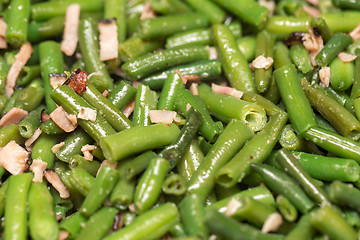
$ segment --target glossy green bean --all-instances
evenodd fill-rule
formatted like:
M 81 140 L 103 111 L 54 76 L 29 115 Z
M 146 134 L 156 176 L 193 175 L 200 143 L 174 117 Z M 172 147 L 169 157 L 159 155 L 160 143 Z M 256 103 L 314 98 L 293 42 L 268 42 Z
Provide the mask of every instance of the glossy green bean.
M 179 173 L 186 181 L 187 182 L 189 181 L 191 177 L 204 159 L 204 155 L 201 150 L 196 140 L 192 140 L 192 141 L 185 152 L 183 156 L 180 160 L 177 165 L 177 169 Z
M 57 142 L 58 141 L 57 136 L 53 135 L 49 135 L 44 133 L 43 132 L 34 144 L 32 149 L 31 154 L 32 159 L 36 159 L 41 160 L 47 163 L 47 167 L 48 169 L 52 169 L 54 167 L 55 155 L 52 151 L 51 149 Z
M 149 114 L 150 110 L 155 110 L 157 105 L 157 97 L 156 92 L 151 90 L 148 86 L 141 84 L 138 87 L 138 88 L 137 92 L 135 96 L 135 102 L 133 114 L 133 120 L 132 120 L 135 126 L 149 126 L 151 123 Z
M 9 11 L 7 18 L 7 23 L 8 27 L 6 29 L 5 37 L 6 41 L 15 46 L 18 47 L 26 42 L 27 38 L 28 24 L 30 16 L 30 0 L 16 0 L 10 2 Z
M 120 81 L 110 93 L 108 97 L 108 101 L 109 100 L 120 110 L 128 104 L 135 95 L 137 91 L 136 88 L 135 88 L 123 81 Z
M 175 109 L 175 99 L 180 90 L 184 88 L 184 85 L 182 80 L 180 74 L 173 72 L 174 73 L 169 73 L 167 78 L 164 83 L 159 99 L 157 108 L 167 110 L 171 110 L 171 111 Z
M 69 172 L 69 178 L 70 182 L 74 188 L 78 191 L 84 196 L 86 197 L 88 194 L 95 181 L 95 178 L 89 173 L 85 170 L 81 168 L 75 168 L 70 171 Z
M 104 18 L 107 19 L 116 18 L 117 31 L 118 35 L 118 42 L 120 43 L 124 41 L 125 42 L 127 29 L 126 28 L 126 3 L 128 3 L 124 0 L 108 0 L 104 2 Z
M 159 48 L 162 46 L 162 42 L 161 42 L 157 40 L 147 40 L 143 39 L 138 36 L 134 36 L 134 37 L 129 38 L 119 44 L 118 48 L 120 59 L 125 62 L 135 58 L 143 55 Z
M 82 156 L 80 155 L 72 155 L 69 162 L 69 168 L 71 169 L 80 168 L 86 170 L 87 172 L 93 176 L 97 176 L 96 175 L 100 166 L 100 162 L 99 162 L 95 160 L 89 161 Z

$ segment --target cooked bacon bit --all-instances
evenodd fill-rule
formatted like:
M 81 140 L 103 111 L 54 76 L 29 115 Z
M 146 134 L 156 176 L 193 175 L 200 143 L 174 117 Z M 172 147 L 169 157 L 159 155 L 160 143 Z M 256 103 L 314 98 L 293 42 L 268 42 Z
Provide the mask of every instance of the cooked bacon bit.
M 316 35 L 314 34 L 314 30 L 311 28 L 309 28 L 309 33 L 304 34 L 303 39 L 302 37 L 304 47 L 310 52 L 310 59 L 313 66 L 316 66 L 315 59 L 316 55 L 321 51 L 324 45 L 323 44 L 323 40 L 321 36 L 322 35 Z
M 54 122 L 57 125 L 63 130 L 66 132 L 71 132 L 75 130 L 77 126 L 78 125 L 75 125 L 68 119 L 67 114 L 64 109 L 60 106 L 50 113 L 50 117 Z
M 190 87 L 190 91 L 192 94 L 193 95 L 198 95 L 198 88 L 197 90 L 198 84 L 196 83 L 192 83 Z
M 103 166 L 108 166 L 114 169 L 116 169 L 117 165 L 117 162 L 111 162 L 107 160 L 104 160 L 101 164 L 97 172 L 96 176 L 98 175 L 100 171 Z
M 42 123 L 48 121 L 50 118 L 48 114 L 43 111 L 41 114 L 41 121 Z
M 156 16 L 156 12 L 152 8 L 149 2 L 150 1 L 147 1 L 144 6 L 144 8 L 141 14 L 140 19 L 140 20 L 144 20 L 150 18 L 155 18 Z
M 232 198 L 228 203 L 226 207 L 225 213 L 223 213 L 227 216 L 231 216 L 235 214 L 239 207 L 240 208 L 242 206 L 240 202 L 234 198 Z
M 5 146 L 0 150 L 0 165 L 13 175 L 17 175 L 22 173 L 27 170 L 28 166 L 27 162 L 29 154 L 26 150 L 19 145 L 13 140 L 12 140 Z
M 17 124 L 23 119 L 24 119 L 28 112 L 24 110 L 19 108 L 14 107 L 4 115 L 0 120 L 0 126 L 1 128 L 8 125 L 13 124 Z
M 243 96 L 243 92 L 231 87 L 223 86 L 212 83 L 211 88 L 212 86 L 212 91 L 216 93 L 223 94 L 224 94 L 235 97 L 239 99 Z
M 138 81 L 133 81 L 132 84 L 133 87 L 137 89 L 141 83 Z
M 272 64 L 273 64 L 274 60 L 272 57 L 264 57 L 262 54 L 252 61 L 252 66 L 257 69 L 265 69 L 265 70 L 269 69 Z
M 69 235 L 70 235 L 69 232 L 68 232 L 64 230 L 60 230 L 58 237 L 58 239 L 56 240 L 64 240 L 68 239 Z
M 78 4 L 72 4 L 67 7 L 65 19 L 65 24 L 64 29 L 63 40 L 61 43 L 61 51 L 62 51 L 68 56 L 72 56 L 75 52 L 78 41 L 78 29 L 80 18 L 80 5 Z
M 104 97 L 108 97 L 109 95 L 109 91 L 105 89 L 102 94 Z
M 51 170 L 46 170 L 44 175 L 47 180 L 59 193 L 61 198 L 65 199 L 70 197 L 70 195 L 66 187 L 61 180 L 55 171 Z
M 25 146 L 27 150 L 30 150 L 30 146 L 34 143 L 41 134 L 42 132 L 39 127 L 38 129 L 36 129 L 31 137 L 25 141 Z
M 202 81 L 201 80 L 200 76 L 195 74 L 191 74 L 189 75 L 186 74 L 182 76 L 188 80 L 186 81 L 198 82 Z
M 182 74 L 177 68 L 174 72 L 180 75 L 181 78 L 184 85 L 186 85 L 186 84 L 188 80 L 188 79 L 183 76 L 185 75 L 182 75 Z
M 344 52 L 340 52 L 338 55 L 338 57 L 341 61 L 345 63 L 350 62 L 351 62 L 357 58 L 357 56 L 355 55 L 349 54 Z
M 149 112 L 149 116 L 152 123 L 158 123 L 171 124 L 176 116 L 176 112 L 175 111 L 163 110 L 150 110 Z
M 14 92 L 14 89 L 7 86 L 5 86 L 5 94 L 9 99 L 10 95 L 11 97 Z
M 65 143 L 64 142 L 60 142 L 60 143 L 54 145 L 51 149 L 54 154 L 56 154 L 61 148 L 61 147 L 65 145 Z
M 316 8 L 309 6 L 305 6 L 307 5 L 303 6 L 304 11 L 306 12 L 311 16 L 315 18 L 318 18 L 319 17 L 321 13 L 320 10 L 319 10 Z
M 7 26 L 6 22 L 4 21 L 2 16 L 0 16 L 0 49 L 6 49 L 7 47 L 7 43 L 5 39 L 5 37 Z
M 86 120 L 94 121 L 96 120 L 97 112 L 96 110 L 89 108 L 85 107 L 81 107 L 80 111 L 77 117 L 81 119 Z
M 67 78 L 67 75 L 64 73 L 53 73 L 49 74 L 50 85 L 51 85 L 53 89 L 54 89 L 61 86 L 62 85 L 63 85 Z
M 355 41 L 360 40 L 360 22 L 349 34 L 353 39 Z
M 329 87 L 330 81 L 331 72 L 330 71 L 330 67 L 322 67 L 319 71 L 319 76 L 321 83 L 320 81 L 320 85 L 322 88 Z
M 274 1 L 263 0 L 259 0 L 259 5 L 263 6 L 270 10 L 270 14 L 273 15 L 274 11 L 275 13 L 276 5 Z
M 25 65 L 31 55 L 33 50 L 31 45 L 28 41 L 20 47 L 20 51 L 15 55 L 15 60 L 13 64 L 12 64 L 10 68 L 7 76 L 6 87 L 14 89 L 15 84 L 21 70 Z
M 45 162 L 39 159 L 34 159 L 29 169 L 34 173 L 34 176 L 32 180 L 34 182 L 43 182 L 43 180 L 44 172 L 47 166 L 47 162 Z
M 318 0 L 306 0 L 307 2 L 315 6 L 318 6 L 319 2 Z
M 89 161 L 92 161 L 93 159 L 93 154 L 92 156 L 91 151 L 93 151 L 96 147 L 93 145 L 85 144 L 87 145 L 82 146 L 81 151 L 83 154 L 85 159 Z
M 218 59 L 218 55 L 217 51 L 215 47 L 211 47 L 207 46 L 207 48 L 209 52 L 209 60 L 214 60 Z
M 121 112 L 128 118 L 129 118 L 129 117 L 134 110 L 135 103 L 135 99 L 132 100 L 123 108 Z
M 100 56 L 100 60 L 103 61 L 114 59 L 118 59 L 118 31 L 115 18 L 111 19 L 107 19 L 103 20 L 98 23 L 99 34 Z
M 275 212 L 270 215 L 265 222 L 262 227 L 261 232 L 266 233 L 275 231 L 281 226 L 282 222 L 283 222 L 282 217 L 279 213 Z
M 86 90 L 87 80 L 87 73 L 84 71 L 79 70 L 81 69 L 76 69 L 69 78 L 64 84 L 68 84 L 69 88 L 70 87 L 76 92 L 80 95 Z
M 130 212 L 135 213 L 136 213 L 136 209 L 134 203 L 132 203 L 128 205 L 128 208 Z
M 186 107 L 186 112 L 190 110 L 192 106 L 189 104 L 187 104 Z

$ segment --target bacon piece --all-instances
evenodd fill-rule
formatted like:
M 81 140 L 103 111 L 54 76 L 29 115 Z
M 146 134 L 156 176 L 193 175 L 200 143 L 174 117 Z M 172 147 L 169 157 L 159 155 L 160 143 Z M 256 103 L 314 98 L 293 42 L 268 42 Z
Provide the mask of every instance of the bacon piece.
M 138 81 L 133 81 L 132 84 L 133 87 L 137 89 L 141 83 Z
M 186 81 L 200 82 L 201 80 L 200 76 L 195 74 L 186 74 L 182 76 L 188 80 Z
M 132 100 L 123 108 L 121 112 L 128 118 L 129 118 L 129 117 L 134 110 L 135 103 L 135 99 Z
M 97 111 L 93 109 L 85 107 L 81 107 L 80 111 L 77 117 L 80 119 L 94 121 L 96 120 Z
M 190 87 L 190 89 L 189 89 L 193 96 L 194 95 L 198 95 L 198 88 L 197 90 L 198 84 L 196 83 L 192 83 Z
M 70 195 L 66 187 L 61 180 L 55 171 L 51 170 L 47 169 L 49 170 L 45 170 L 45 177 L 50 184 L 59 192 L 61 198 L 65 199 L 70 197 Z
M 186 107 L 186 112 L 190 110 L 192 106 L 189 104 L 187 104 Z
M 75 130 L 77 126 L 78 125 L 75 125 L 68 119 L 67 114 L 64 109 L 60 106 L 50 113 L 50 117 L 55 123 L 57 125 L 63 130 L 66 132 L 71 132 Z
M 320 85 L 322 88 L 329 87 L 331 74 L 330 69 L 330 67 L 322 67 L 319 71 L 319 76 L 321 83 L 320 81 Z
M 28 166 L 27 162 L 29 154 L 26 150 L 19 145 L 13 140 L 12 140 L 5 146 L 0 150 L 0 165 L 13 175 L 17 175 L 22 173 L 27 170 Z
M 282 217 L 279 213 L 275 212 L 270 215 L 265 222 L 262 227 L 261 232 L 266 233 L 275 231 L 281 226 L 282 222 L 283 222 Z
M 318 18 L 319 17 L 321 13 L 320 10 L 319 10 L 316 8 L 309 6 L 305 6 L 307 5 L 303 6 L 304 11 L 306 12 L 311 16 L 315 18 Z
M 64 142 L 60 142 L 60 143 L 54 145 L 51 149 L 54 154 L 56 154 L 61 148 L 61 147 L 65 145 L 65 143 Z
M 69 232 L 68 232 L 64 230 L 60 230 L 57 240 L 64 240 L 68 239 L 69 235 L 70 236 Z
M 156 16 L 156 12 L 152 8 L 149 2 L 150 1 L 146 1 L 145 5 L 140 17 L 140 20 L 144 20 L 150 18 L 155 18 Z
M 13 89 L 15 85 L 17 79 L 21 70 L 25 65 L 31 55 L 33 50 L 31 45 L 28 41 L 20 47 L 20 51 L 15 55 L 15 59 L 14 63 L 11 66 L 7 75 L 6 87 L 9 88 Z M 9 95 L 6 96 L 10 97 Z
M 309 33 L 304 34 L 304 35 L 302 38 L 304 47 L 310 52 L 310 59 L 313 66 L 316 66 L 315 59 L 316 55 L 321 51 L 324 45 L 323 42 L 321 35 L 317 36 L 314 33 L 313 29 L 311 28 L 309 28 Z
M 182 74 L 177 68 L 174 72 L 180 75 L 181 78 L 184 85 L 186 85 L 188 80 L 189 79 L 185 78 L 183 74 Z
M 347 62 L 351 62 L 357 58 L 357 56 L 356 55 L 348 54 L 350 53 L 340 52 L 338 55 L 338 57 L 341 61 L 345 63 Z
M 102 93 L 103 96 L 107 98 L 109 95 L 109 91 L 105 89 Z
M 349 34 L 353 39 L 355 41 L 360 40 L 360 22 Z
M 34 176 L 32 180 L 34 182 L 43 182 L 43 180 L 44 172 L 47 166 L 47 162 L 45 162 L 39 159 L 34 159 L 36 160 L 33 160 L 32 164 L 31 164 L 29 169 L 34 173 Z
M 307 2 L 315 6 L 318 6 L 319 2 L 319 0 L 306 0 Z
M 211 47 L 207 46 L 207 48 L 209 52 L 209 60 L 214 60 L 218 59 L 218 54 L 216 48 L 217 47 Z
M 7 47 L 7 43 L 5 39 L 5 37 L 7 26 L 6 22 L 3 20 L 3 16 L 0 16 L 0 49 L 6 49 Z
M 100 60 L 103 61 L 114 59 L 118 59 L 118 31 L 115 18 L 111 19 L 105 19 L 99 22 L 98 24 L 99 34 L 100 56 Z
M 23 120 L 28 113 L 27 111 L 19 108 L 14 107 L 8 111 L 0 120 L 0 128 L 12 124 L 17 124 L 22 120 Z
M 231 87 L 223 86 L 212 83 L 211 88 L 212 86 L 212 91 L 216 93 L 229 95 L 239 99 L 243 96 L 243 92 Z
M 80 95 L 86 90 L 86 88 L 88 77 L 86 72 L 79 69 L 76 69 L 69 78 L 64 84 L 66 84 L 70 87 L 76 92 Z
M 82 146 L 81 151 L 83 154 L 85 159 L 89 161 L 92 161 L 93 159 L 93 154 L 92 156 L 91 151 L 93 151 L 96 147 L 93 145 L 85 144 L 87 145 Z
M 41 128 L 39 128 L 35 130 L 32 136 L 25 141 L 25 146 L 27 150 L 30 150 L 30 146 L 36 141 L 41 134 L 43 132 L 39 129 Z
M 149 112 L 149 116 L 152 123 L 158 123 L 171 124 L 175 118 L 176 117 L 176 113 L 175 111 L 163 110 L 150 110 Z
M 52 87 L 54 89 L 58 87 L 59 87 L 64 84 L 64 83 L 67 79 L 67 75 L 64 73 L 50 73 L 49 76 L 50 84 Z
M 265 69 L 265 70 L 269 69 L 271 65 L 272 65 L 274 61 L 273 58 L 269 57 L 264 57 L 262 54 L 252 61 L 252 66 L 257 69 Z
M 65 24 L 64 29 L 63 40 L 61 43 L 61 51 L 62 51 L 68 56 L 72 56 L 75 52 L 78 41 L 78 29 L 80 18 L 80 5 L 78 4 L 72 4 L 67 7 L 65 19 Z
M 100 171 L 103 166 L 108 166 L 114 169 L 118 168 L 117 167 L 117 162 L 111 162 L 107 160 L 104 160 L 100 165 L 100 166 L 97 172 L 96 176 L 98 175 Z
M 49 120 L 50 118 L 48 114 L 43 111 L 41 114 L 41 122 L 43 123 Z

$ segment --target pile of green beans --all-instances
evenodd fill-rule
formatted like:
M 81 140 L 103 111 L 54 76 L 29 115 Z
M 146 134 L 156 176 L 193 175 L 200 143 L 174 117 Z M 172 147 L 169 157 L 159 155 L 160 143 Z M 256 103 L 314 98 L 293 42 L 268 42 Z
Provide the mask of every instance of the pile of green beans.
M 214 239 L 259 240 L 355 240 L 360 238 L 360 32 L 351 32 L 360 24 L 360 0 L 46 0 L 2 0 L 0 4 L 0 29 L 6 28 L 0 37 L 6 44 L 0 53 L 0 240 L 64 240 L 167 239 L 190 240 Z M 67 10 L 73 3 L 80 6 L 77 48 L 72 56 L 65 55 L 61 49 Z M 118 58 L 101 61 L 98 23 L 116 19 Z M 28 153 L 25 171 L 12 175 L 7 162 L 13 159 L 5 146 L 15 143 Z M 34 50 L 18 75 L 13 93 L 9 93 L 8 77 L 18 60 L 20 47 L 29 42 Z M 64 130 L 49 116 L 60 105 L 68 118 L 76 116 L 76 128 L 72 131 Z M 22 109 L 28 114 L 19 121 L 3 124 L 6 115 L 14 108 Z M 72 86 L 79 71 L 85 71 L 87 76 L 85 90 L 80 92 Z M 35 181 L 35 171 L 32 164 L 39 161 L 47 163 L 42 182 Z M 174 114 L 174 121 L 167 123 L 153 121 L 153 112 Z M 57 175 L 70 197 L 62 195 L 46 176 Z M 315 53 L 305 42 L 309 36 L 321 42 Z M 92 109 L 97 115 L 92 119 L 79 118 L 79 114 L 85 109 Z M 55 88 L 52 83 L 53 76 L 65 77 L 66 81 Z M 266 58 L 270 65 L 258 67 L 260 58 Z M 343 61 L 344 53 L 349 54 L 352 59 Z M 331 74 L 325 78 L 322 73 L 328 70 Z M 91 159 L 83 146 L 90 148 Z M 28 143 L 37 134 L 34 142 Z

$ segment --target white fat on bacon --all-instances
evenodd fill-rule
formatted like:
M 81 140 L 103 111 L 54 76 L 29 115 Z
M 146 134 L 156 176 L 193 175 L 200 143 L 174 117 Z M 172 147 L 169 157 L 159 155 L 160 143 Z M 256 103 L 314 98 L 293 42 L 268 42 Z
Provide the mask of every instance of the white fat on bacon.
M 159 123 L 170 124 L 173 122 L 176 117 L 176 113 L 175 111 L 163 110 L 150 110 L 149 112 L 149 116 L 152 123 Z
M 241 99 L 242 95 L 243 97 L 243 92 L 231 87 L 223 86 L 212 83 L 211 87 L 213 92 L 215 93 L 224 94 L 235 97 L 236 98 Z
M 54 154 L 56 154 L 61 148 L 61 147 L 65 145 L 65 143 L 64 142 L 60 142 L 60 143 L 54 145 L 51 149 Z
M 0 150 L 0 165 L 13 175 L 17 175 L 22 173 L 28 169 L 28 165 L 27 162 L 29 154 L 29 152 L 27 151 L 13 140 L 12 140 L 5 146 Z
M 71 132 L 75 130 L 77 126 L 76 124 L 73 124 L 73 121 L 69 120 L 68 115 L 65 111 L 61 106 L 58 106 L 54 111 L 50 113 L 49 117 L 53 120 L 55 124 L 59 126 L 60 128 L 66 132 Z
M 97 112 L 96 110 L 89 108 L 85 107 L 81 107 L 80 111 L 77 116 L 80 119 L 94 121 L 96 120 Z
M 27 150 L 30 150 L 31 149 L 31 145 L 36 141 L 41 134 L 43 132 L 39 129 L 41 128 L 37 128 L 34 132 L 32 136 L 25 141 L 25 146 Z
M 303 10 L 311 16 L 315 18 L 318 18 L 319 17 L 321 13 L 320 10 L 319 10 L 316 8 L 309 6 L 305 6 L 307 5 L 303 6 Z
M 340 52 L 338 55 L 338 57 L 341 61 L 345 63 L 354 61 L 357 57 L 356 55 L 348 54 L 350 53 Z
M 360 40 L 360 22 L 349 34 L 353 39 L 355 41 Z
M 118 29 L 116 24 L 116 20 L 115 18 L 113 19 L 107 19 L 103 20 L 98 23 L 99 35 L 100 56 L 100 60 L 103 61 L 114 59 L 118 59 Z
M 50 85 L 51 85 L 53 89 L 54 89 L 61 86 L 67 79 L 67 75 L 64 73 L 53 73 L 49 74 Z
M 81 147 L 81 152 L 83 153 L 84 157 L 87 161 L 92 161 L 93 159 L 93 154 L 92 156 L 91 151 L 95 150 L 96 147 L 93 145 L 87 144 Z
M 43 182 L 43 180 L 44 172 L 47 166 L 47 162 L 45 162 L 39 159 L 34 159 L 29 169 L 34 173 L 34 176 L 32 180 L 34 182 Z
M 7 43 L 5 39 L 5 37 L 7 26 L 6 22 L 4 21 L 2 16 L 0 16 L 0 49 L 6 49 L 7 47 Z
M 322 37 L 320 36 L 316 36 L 314 33 L 312 28 L 309 28 L 309 33 L 305 33 L 302 39 L 304 47 L 309 51 L 310 59 L 313 66 L 316 66 L 315 59 L 316 55 L 321 51 L 324 46 Z
M 135 103 L 135 99 L 131 100 L 121 111 L 128 119 L 129 117 L 132 113 L 134 110 Z
M 6 84 L 8 96 L 9 98 L 13 92 L 9 89 L 13 89 L 16 83 L 16 81 L 19 75 L 21 70 L 25 65 L 30 57 L 32 53 L 33 49 L 30 43 L 26 42 L 20 47 L 20 51 L 15 55 L 15 60 L 11 66 L 7 75 L 7 79 Z
M 61 198 L 65 199 L 70 197 L 70 195 L 66 187 L 61 180 L 55 171 L 51 170 L 45 170 L 45 177 L 50 184 L 59 192 Z
M 322 67 L 319 71 L 320 85 L 322 88 L 329 87 L 330 83 L 331 72 L 330 71 L 330 67 Z
M 254 68 L 259 69 L 264 69 L 266 70 L 270 68 L 274 61 L 275 60 L 271 57 L 264 57 L 262 54 L 255 59 L 251 63 Z
M 279 213 L 275 212 L 276 213 L 269 214 L 271 215 L 267 218 L 262 227 L 261 232 L 265 233 L 272 232 L 276 231 L 281 225 L 283 221 L 282 218 L 282 217 Z
M 193 96 L 194 95 L 199 95 L 198 90 L 198 84 L 196 83 L 192 83 L 189 89 Z
M 65 23 L 64 30 L 63 39 L 61 43 L 61 51 L 65 53 L 68 56 L 72 56 L 75 52 L 78 41 L 78 29 L 80 18 L 80 5 L 78 4 L 72 4 L 67 7 L 65 18 Z
M 27 111 L 19 108 L 14 107 L 8 111 L 0 120 L 0 126 L 1 128 L 8 125 L 12 124 L 16 124 L 17 125 L 20 121 L 24 119 L 28 113 Z
M 145 1 L 147 2 L 145 3 L 143 11 L 141 13 L 140 20 L 143 20 L 151 18 L 155 18 L 156 16 L 156 12 L 152 8 L 149 1 Z

